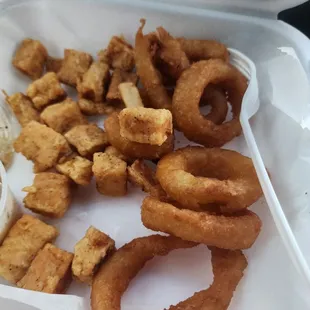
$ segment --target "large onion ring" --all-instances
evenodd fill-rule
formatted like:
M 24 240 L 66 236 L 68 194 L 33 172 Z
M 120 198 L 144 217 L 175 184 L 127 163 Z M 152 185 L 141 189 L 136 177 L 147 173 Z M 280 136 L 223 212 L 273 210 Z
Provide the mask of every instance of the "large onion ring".
M 190 248 L 196 246 L 196 243 L 184 241 L 175 237 L 170 237 L 156 235 L 139 238 L 133 240 L 116 251 L 100 268 L 93 281 L 91 295 L 91 302 L 92 310 L 120 310 L 121 302 L 121 297 L 128 287 L 130 282 L 144 266 L 146 262 L 157 256 L 164 256 L 173 250 L 183 248 Z
M 173 117 L 178 129 L 182 131 L 187 138 L 193 141 L 204 145 L 208 147 L 221 146 L 228 142 L 241 133 L 241 127 L 239 118 L 243 96 L 247 88 L 247 82 L 245 78 L 237 69 L 221 60 L 217 60 L 200 61 L 194 64 L 188 69 L 183 72 L 180 78 L 177 82 L 173 97 L 172 109 Z M 199 107 L 199 102 L 204 90 L 210 83 L 217 85 L 227 91 L 229 100 L 232 106 L 233 119 L 218 126 L 200 114 Z
M 192 241 L 220 248 L 234 250 L 243 249 L 247 249 L 251 247 L 257 238 L 260 232 L 262 224 L 258 216 L 254 213 L 248 210 L 243 211 L 232 215 L 218 215 L 207 212 L 199 212 L 178 208 L 169 203 L 159 201 L 157 198 L 151 196 L 144 199 L 141 211 L 141 215 L 144 226 L 155 231 L 164 232 L 183 239 L 184 240 Z
M 163 189 L 167 192 L 167 194 L 186 208 L 197 210 L 209 203 L 219 203 L 228 211 L 234 212 L 248 207 L 256 201 L 262 194 L 262 190 L 259 182 L 251 159 L 240 154 L 234 151 L 216 148 L 210 149 L 199 147 L 185 147 L 163 157 L 159 162 L 157 166 L 156 176 Z
M 113 113 L 105 120 L 104 125 L 107 135 L 109 143 L 117 149 L 123 154 L 129 157 L 134 158 L 140 158 L 153 160 L 154 159 L 158 159 L 172 151 L 174 147 L 174 134 L 169 135 L 166 141 L 160 146 L 140 143 L 131 141 L 125 138 L 120 135 L 120 127 L 119 122 L 118 113 Z

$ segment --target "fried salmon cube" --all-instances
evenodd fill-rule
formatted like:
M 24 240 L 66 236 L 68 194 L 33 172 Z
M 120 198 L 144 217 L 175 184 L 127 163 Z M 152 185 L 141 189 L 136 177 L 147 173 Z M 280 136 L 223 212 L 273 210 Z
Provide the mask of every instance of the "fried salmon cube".
M 30 290 L 54 294 L 58 294 L 65 293 L 72 280 L 71 266 L 73 257 L 73 254 L 58 248 L 52 244 L 48 243 L 37 255 L 32 262 L 26 274 L 17 284 L 18 287 Z
M 26 92 L 27 96 L 31 98 L 36 108 L 41 110 L 41 109 L 50 104 L 55 102 L 60 101 L 66 97 L 66 93 L 62 87 L 57 77 L 57 75 L 53 72 L 46 73 L 42 78 L 35 81 L 29 85 Z
M 51 72 L 58 73 L 61 68 L 63 61 L 63 59 L 59 58 L 53 58 L 55 57 L 48 56 L 46 63 L 46 70 L 47 72 Z
M 87 231 L 84 237 L 75 245 L 74 250 L 74 256 L 72 264 L 72 272 L 74 277 L 81 282 L 91 285 L 93 277 L 97 271 L 100 265 L 109 254 L 115 250 L 115 244 L 114 240 L 104 233 L 92 226 L 87 230 Z
M 131 163 L 135 160 L 121 153 L 118 149 L 113 146 L 109 145 L 111 146 L 106 147 L 105 152 L 107 154 L 115 156 L 124 161 L 128 163 Z
M 65 49 L 64 54 L 64 58 L 62 62 L 62 65 L 60 69 L 57 74 L 61 82 L 75 87 L 77 85 L 77 81 L 83 77 L 84 73 L 86 73 L 90 66 L 93 60 L 92 56 L 90 54 L 83 52 L 71 49 Z
M 172 115 L 170 111 L 165 109 L 159 109 L 143 108 L 127 108 L 121 111 L 119 115 L 120 128 L 120 132 L 121 136 L 128 139 L 128 140 L 143 143 L 154 145 L 162 145 L 166 140 L 168 135 L 172 133 L 173 129 L 172 122 Z
M 131 82 L 127 82 L 125 83 L 121 83 L 119 86 L 119 91 L 121 95 L 121 97 L 124 103 L 127 108 L 142 107 L 144 107 L 138 88 L 132 83 Z
M 112 155 L 104 153 L 95 153 L 93 161 L 94 163 L 92 168 L 94 175 L 96 179 L 96 184 L 98 192 L 104 195 L 111 196 L 122 196 L 126 195 L 127 191 L 127 166 L 126 162 Z
M 131 45 L 127 43 L 123 36 L 113 36 L 110 41 L 107 48 L 98 52 L 98 57 L 99 61 L 109 64 L 112 68 L 117 69 L 115 68 L 121 69 L 125 71 L 131 71 L 134 67 L 135 63 L 134 56 L 134 51 Z
M 65 138 L 60 134 L 56 132 L 52 129 L 46 126 L 35 121 L 30 121 L 21 131 L 19 137 L 15 140 L 14 145 L 15 151 L 18 153 L 22 153 L 28 160 L 32 160 L 34 163 L 34 172 L 41 172 L 46 170 L 55 166 L 60 158 L 67 154 L 71 152 L 70 146 Z
M 26 273 L 31 263 L 38 252 L 46 243 L 53 242 L 59 234 L 56 228 L 43 222 L 40 220 L 30 215 L 23 215 L 12 227 L 9 231 L 2 244 L 0 247 L 0 276 L 12 283 L 17 283 Z
M 12 63 L 14 67 L 34 80 L 40 78 L 43 73 L 45 63 L 47 59 L 48 54 L 46 49 L 40 41 L 27 38 L 22 41 L 17 50 L 13 59 Z
M 73 128 L 65 134 L 65 136 L 71 145 L 75 147 L 80 155 L 85 156 L 90 156 L 99 151 L 103 150 L 108 144 L 107 136 L 105 132 L 95 124 L 89 124 L 87 125 L 83 125 L 77 126 Z
M 134 85 L 138 84 L 137 83 L 138 78 L 136 73 L 132 72 L 127 72 L 119 69 L 115 69 L 112 75 L 111 81 L 106 98 L 111 101 L 121 101 L 122 99 L 118 86 L 122 83 L 129 82 L 133 84 Z
M 79 98 L 78 104 L 82 113 L 86 115 L 109 115 L 117 111 L 121 111 L 119 110 L 121 109 L 114 105 L 110 105 L 106 103 L 101 102 L 101 103 L 94 102 L 90 100 L 81 98 L 80 100 Z
M 89 99 L 95 102 L 102 102 L 105 98 L 107 86 L 110 79 L 109 67 L 107 64 L 100 62 L 94 62 L 83 76 L 81 80 L 78 80 L 77 86 L 77 90 L 80 98 L 84 98 Z
M 43 110 L 41 114 L 41 118 L 44 122 L 46 124 L 51 128 L 60 133 L 64 133 L 76 126 L 89 123 L 83 114 L 82 114 L 78 105 L 75 101 L 70 98 L 68 98 L 63 101 L 57 104 L 52 105 L 47 107 Z
M 70 180 L 67 176 L 55 173 L 49 172 L 44 172 L 36 175 L 34 179 L 33 185 L 29 186 L 23 188 L 23 191 L 28 193 L 23 200 L 25 207 L 36 213 L 41 214 L 48 217 L 55 218 L 62 218 L 69 207 L 71 201 Z
M 33 104 L 32 102 L 28 97 L 21 93 L 16 93 L 10 96 L 9 96 L 3 91 L 6 97 L 6 101 L 13 111 L 18 121 L 22 127 L 26 126 L 31 120 L 39 122 L 40 120 L 40 116 L 39 112 L 35 109 Z
M 68 157 L 63 158 L 56 166 L 57 171 L 65 175 L 71 179 L 76 183 L 80 185 L 87 185 L 90 183 L 92 176 L 92 165 L 93 163 L 89 160 L 75 154 Z

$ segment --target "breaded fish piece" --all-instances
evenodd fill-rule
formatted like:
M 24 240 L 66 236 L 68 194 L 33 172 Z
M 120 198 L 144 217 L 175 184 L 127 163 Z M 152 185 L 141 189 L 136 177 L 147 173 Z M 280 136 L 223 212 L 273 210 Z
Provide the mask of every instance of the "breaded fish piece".
M 74 250 L 74 257 L 72 267 L 73 276 L 78 280 L 85 283 L 91 284 L 93 277 L 97 271 L 101 263 L 106 259 L 109 254 L 115 250 L 115 241 L 109 237 L 109 236 L 92 226 L 87 230 L 87 231 L 84 237 L 75 245 Z
M 58 248 L 52 244 L 48 243 L 36 256 L 26 274 L 17 284 L 18 287 L 30 290 L 54 294 L 59 294 L 64 293 L 72 281 L 71 266 L 73 254 Z
M 34 172 L 41 172 L 53 167 L 57 164 L 59 158 L 71 152 L 71 148 L 65 138 L 60 134 L 45 125 L 39 123 L 35 121 L 31 121 L 23 128 L 19 136 L 14 143 L 14 148 L 17 153 L 22 153 L 28 160 L 32 160 L 34 163 Z
M 40 220 L 30 215 L 23 215 L 9 231 L 0 248 L 0 276 L 12 283 L 17 283 L 26 273 L 32 261 L 40 249 L 43 248 L 46 243 L 53 242 L 58 235 L 58 232 L 56 228 L 43 222 Z

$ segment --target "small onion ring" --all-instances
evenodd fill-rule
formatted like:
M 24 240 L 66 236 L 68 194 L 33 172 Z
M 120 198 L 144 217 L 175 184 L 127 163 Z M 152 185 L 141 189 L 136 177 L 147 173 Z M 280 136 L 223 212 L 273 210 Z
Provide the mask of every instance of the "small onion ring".
M 131 158 L 138 158 L 154 160 L 152 159 L 158 159 L 167 154 L 173 151 L 174 147 L 174 134 L 168 135 L 167 140 L 160 146 L 156 145 L 144 144 L 136 142 L 133 142 L 125 138 L 120 135 L 120 128 L 118 116 L 119 113 L 113 113 L 105 120 L 104 125 L 107 135 L 109 143 L 117 149 L 123 154 Z
M 215 60 L 199 61 L 183 72 L 180 78 L 177 82 L 173 97 L 172 109 L 173 117 L 178 129 L 183 132 L 188 139 L 208 147 L 219 147 L 232 140 L 233 138 L 241 133 L 241 127 L 239 118 L 243 96 L 247 88 L 247 80 L 237 69 L 221 60 Z M 228 97 L 232 107 L 233 119 L 225 123 L 218 125 L 207 119 L 199 112 L 199 102 L 204 90 L 210 83 L 220 87 L 228 93 Z
M 239 211 L 248 207 L 259 199 L 262 195 L 262 190 L 259 182 L 251 159 L 240 154 L 234 151 L 216 148 L 210 149 L 200 147 L 190 146 L 178 150 L 165 156 L 158 162 L 156 174 L 156 178 L 169 196 L 181 204 L 185 208 L 196 210 L 200 210 L 209 203 L 218 203 L 225 212 L 232 212 Z
M 141 211 L 141 218 L 145 227 L 155 231 L 164 232 L 182 239 L 230 250 L 236 250 L 247 249 L 251 247 L 257 238 L 261 230 L 262 223 L 259 217 L 254 213 L 248 210 L 243 211 L 232 215 L 218 215 L 207 212 L 199 212 L 178 208 L 169 203 L 163 202 L 154 197 L 149 196 L 144 199 Z

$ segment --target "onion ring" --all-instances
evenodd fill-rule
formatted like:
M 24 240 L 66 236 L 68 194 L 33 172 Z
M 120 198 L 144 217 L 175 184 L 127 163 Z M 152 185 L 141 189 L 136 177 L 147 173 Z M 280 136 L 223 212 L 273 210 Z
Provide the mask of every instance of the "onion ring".
M 226 310 L 228 307 L 233 296 L 233 294 L 236 288 L 243 276 L 243 273 L 247 266 L 247 261 L 244 255 L 241 251 L 232 251 L 215 248 L 211 248 L 211 252 L 212 258 L 211 258 L 214 277 L 212 285 L 207 289 L 196 293 L 191 297 L 181 302 L 175 306 L 171 306 L 168 310 L 200 310 L 204 309 L 211 310 Z
M 153 108 L 166 109 L 171 110 L 171 99 L 162 83 L 161 78 L 153 64 L 152 57 L 151 46 L 152 40 L 152 36 L 144 36 L 142 31 L 146 21 L 143 19 L 141 19 L 141 25 L 138 30 L 136 34 L 135 43 L 135 54 L 136 70 L 141 82 L 147 93 Z
M 254 213 L 248 210 L 242 211 L 233 215 L 218 215 L 207 212 L 199 212 L 183 209 L 179 209 L 171 204 L 160 201 L 154 197 L 148 196 L 143 202 L 141 212 L 141 216 L 144 226 L 155 231 L 164 232 L 183 239 L 220 248 L 232 250 L 247 249 L 251 247 L 257 238 L 261 230 L 262 223 L 258 216 Z
M 177 40 L 180 44 L 182 49 L 191 61 L 195 61 L 213 59 L 221 59 L 228 62 L 229 56 L 229 52 L 226 46 L 218 41 L 214 40 L 203 40 L 195 39 L 177 38 Z
M 262 190 L 259 182 L 251 159 L 240 154 L 234 151 L 216 148 L 210 149 L 192 146 L 194 147 L 185 147 L 167 155 L 160 160 L 157 166 L 156 177 L 161 185 L 168 195 L 177 201 L 186 208 L 195 210 L 199 210 L 208 203 L 219 203 L 228 212 L 233 212 L 247 208 L 262 196 Z
M 91 302 L 92 310 L 120 310 L 121 302 L 121 297 L 128 287 L 130 282 L 144 266 L 146 262 L 158 255 L 163 257 L 173 250 L 184 248 L 192 248 L 198 244 L 195 243 L 184 241 L 178 238 L 155 235 L 146 237 L 138 238 L 125 245 L 115 252 L 100 268 L 93 281 L 91 295 Z
M 182 131 L 187 138 L 197 143 L 210 147 L 214 147 L 221 146 L 228 142 L 241 133 L 241 127 L 239 118 L 243 96 L 247 88 L 247 82 L 245 78 L 237 69 L 221 60 L 217 60 L 200 61 L 194 64 L 188 69 L 183 72 L 180 78 L 177 82 L 173 97 L 172 110 L 173 116 L 178 129 Z M 221 86 L 228 94 L 229 100 L 232 106 L 233 119 L 218 126 L 200 114 L 199 107 L 200 98 L 204 90 L 210 83 Z
M 128 139 L 124 138 L 120 135 L 120 128 L 118 116 L 118 113 L 113 113 L 105 120 L 104 125 L 107 135 L 109 143 L 117 149 L 123 154 L 131 158 L 138 158 L 149 159 L 151 160 L 160 158 L 164 155 L 172 151 L 174 147 L 174 134 L 168 135 L 167 140 L 160 146 L 156 145 L 144 144 L 136 142 L 129 141 Z

